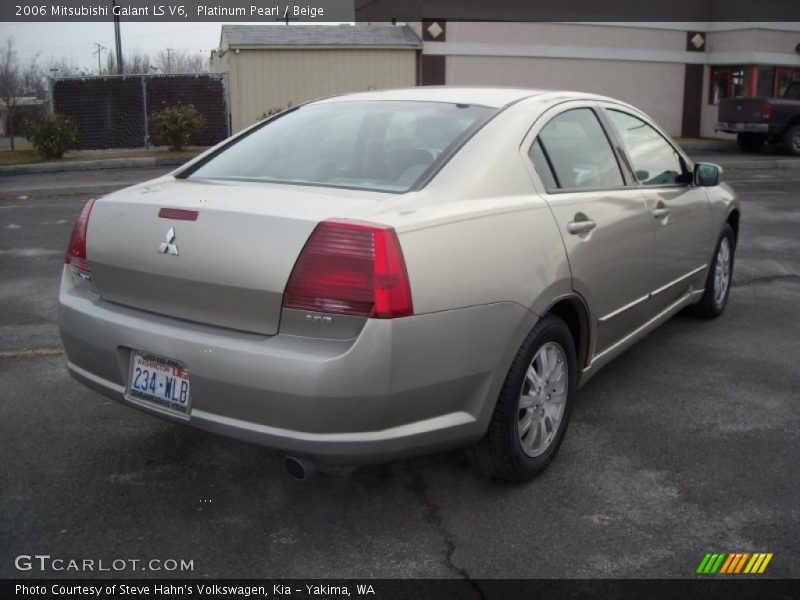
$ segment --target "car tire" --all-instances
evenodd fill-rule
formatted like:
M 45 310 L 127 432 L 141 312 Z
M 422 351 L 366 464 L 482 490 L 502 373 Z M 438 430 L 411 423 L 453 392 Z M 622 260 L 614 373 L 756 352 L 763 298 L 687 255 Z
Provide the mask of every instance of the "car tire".
M 782 142 L 784 151 L 788 154 L 794 156 L 800 156 L 800 125 L 795 125 L 788 128 L 784 134 Z
M 547 315 L 539 321 L 526 338 L 516 355 L 503 384 L 486 435 L 470 452 L 473 461 L 488 475 L 508 481 L 519 482 L 530 480 L 545 469 L 556 454 L 565 435 L 577 386 L 577 360 L 574 340 L 565 322 L 555 315 Z
M 704 294 L 697 303 L 688 307 L 686 311 L 688 315 L 709 319 L 715 318 L 721 315 L 726 307 L 732 281 L 736 241 L 734 231 L 727 222 L 723 228 L 716 246 L 713 259 L 708 270 Z
M 766 141 L 767 135 L 756 133 L 743 132 L 737 134 L 737 145 L 742 152 L 749 153 L 758 153 L 763 147 Z

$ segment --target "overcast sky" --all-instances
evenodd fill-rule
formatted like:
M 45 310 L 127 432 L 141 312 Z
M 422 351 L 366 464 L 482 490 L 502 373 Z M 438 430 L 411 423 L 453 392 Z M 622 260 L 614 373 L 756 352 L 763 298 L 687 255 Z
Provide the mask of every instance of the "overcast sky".
M 50 57 L 71 56 L 80 67 L 97 70 L 97 60 L 93 43 L 97 42 L 110 49 L 114 49 L 114 32 L 113 23 L 0 23 L 0 41 L 11 35 L 14 39 L 16 48 L 23 61 L 40 52 L 42 62 L 46 63 Z M 149 53 L 152 59 L 161 50 L 168 48 L 196 53 L 203 52 L 208 57 L 208 51 L 218 46 L 221 23 L 202 23 L 198 22 L 180 23 L 173 22 L 157 23 L 127 23 L 123 21 L 121 27 L 123 54 L 138 48 Z M 286 26 L 284 23 L 270 26 Z

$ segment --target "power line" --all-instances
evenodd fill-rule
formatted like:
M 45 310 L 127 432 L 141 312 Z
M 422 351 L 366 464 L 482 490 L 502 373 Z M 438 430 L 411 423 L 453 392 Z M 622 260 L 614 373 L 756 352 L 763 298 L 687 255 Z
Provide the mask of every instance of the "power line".
M 107 48 L 101 44 L 94 42 L 96 49 L 92 54 L 97 54 L 98 66 L 98 75 L 102 75 L 101 60 L 101 51 L 107 51 Z

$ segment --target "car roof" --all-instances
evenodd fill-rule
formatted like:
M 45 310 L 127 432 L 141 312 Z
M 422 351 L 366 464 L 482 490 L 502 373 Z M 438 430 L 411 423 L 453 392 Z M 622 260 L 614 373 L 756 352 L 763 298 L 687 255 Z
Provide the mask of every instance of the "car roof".
M 425 86 L 416 88 L 394 89 L 346 94 L 324 98 L 315 103 L 372 100 L 424 101 L 479 105 L 494 108 L 500 108 L 517 101 L 551 91 L 545 90 L 514 88 L 468 87 L 434 86 Z

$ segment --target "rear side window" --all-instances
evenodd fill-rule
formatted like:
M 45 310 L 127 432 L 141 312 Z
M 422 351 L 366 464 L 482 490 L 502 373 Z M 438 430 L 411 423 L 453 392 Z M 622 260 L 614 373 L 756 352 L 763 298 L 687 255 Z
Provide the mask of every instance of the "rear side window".
M 590 108 L 580 108 L 567 111 L 553 118 L 540 132 L 537 141 L 531 149 L 530 156 L 546 187 L 551 190 L 551 185 L 563 189 L 603 189 L 623 187 L 624 181 L 620 168 L 609 141 L 595 113 Z M 553 168 L 550 176 L 545 174 L 548 166 Z
M 679 154 L 655 129 L 642 120 L 627 113 L 615 110 L 608 110 L 609 117 L 623 143 L 638 182 L 643 185 L 673 185 L 683 183 L 683 168 Z
M 531 147 L 529 152 L 529 156 L 535 168 L 547 190 L 558 188 L 558 184 L 553 174 L 552 169 L 546 156 L 538 139 L 537 139 Z
M 274 182 L 304 185 L 316 185 L 391 192 L 407 192 L 425 175 L 434 171 L 479 127 L 496 113 L 495 109 L 479 106 L 432 102 L 400 101 L 341 101 L 304 106 L 272 121 L 241 139 L 189 174 L 190 179 L 201 178 Z

